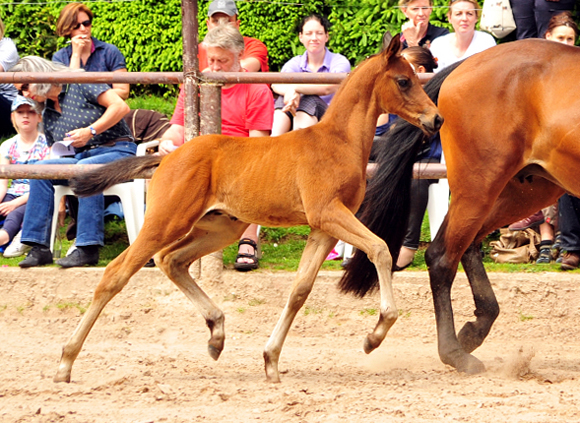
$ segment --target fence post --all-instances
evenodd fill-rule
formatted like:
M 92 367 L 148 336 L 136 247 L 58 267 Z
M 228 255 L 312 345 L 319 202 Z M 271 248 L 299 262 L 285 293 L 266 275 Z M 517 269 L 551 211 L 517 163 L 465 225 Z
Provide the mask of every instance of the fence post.
M 221 85 L 213 83 L 204 83 L 200 83 L 200 91 L 201 95 L 200 106 L 200 129 L 201 135 L 210 134 L 221 134 Z M 223 250 L 219 250 L 206 256 L 199 260 L 199 278 L 205 281 L 223 282 Z M 194 265 L 194 276 L 197 269 Z
M 188 141 L 196 137 L 199 133 L 199 92 L 197 83 L 200 74 L 199 70 L 198 51 L 198 35 L 199 31 L 197 15 L 198 15 L 198 5 L 197 0 L 182 0 L 182 22 L 183 44 L 183 64 L 184 80 L 185 102 L 185 140 Z

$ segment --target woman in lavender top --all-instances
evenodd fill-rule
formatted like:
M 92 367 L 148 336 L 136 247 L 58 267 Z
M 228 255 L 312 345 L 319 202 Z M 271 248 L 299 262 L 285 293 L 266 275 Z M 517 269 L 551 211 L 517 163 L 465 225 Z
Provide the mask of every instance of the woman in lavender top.
M 276 100 L 272 136 L 279 135 L 293 129 L 305 128 L 318 122 L 326 110 L 339 86 L 335 84 L 314 85 L 310 84 L 272 84 L 272 90 L 281 96 Z M 346 73 L 350 72 L 350 64 L 347 58 L 342 55 L 332 52 L 325 46 L 329 39 L 328 31 L 330 24 L 326 18 L 316 14 L 312 14 L 302 19 L 299 28 L 299 39 L 306 49 L 304 54 L 291 59 L 282 68 L 281 72 L 305 72 Z

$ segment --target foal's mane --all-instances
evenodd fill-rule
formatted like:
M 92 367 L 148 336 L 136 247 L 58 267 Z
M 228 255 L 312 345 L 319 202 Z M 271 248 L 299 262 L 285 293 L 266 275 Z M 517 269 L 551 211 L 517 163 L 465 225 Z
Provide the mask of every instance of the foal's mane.
M 347 77 L 341 84 L 326 112 L 322 118 L 321 121 L 325 119 L 326 117 L 334 114 L 334 109 L 338 107 L 344 107 L 344 103 L 338 99 L 343 96 L 352 95 L 352 91 L 347 94 L 344 92 L 352 87 L 349 87 L 358 80 L 359 73 L 361 73 L 361 69 L 369 68 L 371 63 L 376 60 L 380 60 L 382 54 L 379 53 L 369 56 L 355 67 L 351 72 L 349 72 Z M 381 69 L 377 65 L 373 72 L 369 72 L 371 69 L 366 69 L 366 73 L 362 74 L 361 78 L 370 78 L 374 79 L 375 77 L 369 74 L 375 74 Z

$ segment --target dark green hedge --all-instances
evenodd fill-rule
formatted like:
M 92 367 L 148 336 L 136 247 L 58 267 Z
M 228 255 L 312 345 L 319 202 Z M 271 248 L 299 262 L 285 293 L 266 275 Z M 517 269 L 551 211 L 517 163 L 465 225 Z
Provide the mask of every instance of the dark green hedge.
M 356 1 L 302 0 L 300 5 L 260 2 L 238 2 L 242 34 L 262 40 L 268 46 L 271 71 L 278 71 L 285 62 L 295 55 L 303 52 L 303 48 L 298 39 L 295 27 L 302 16 L 315 12 L 327 14 L 332 24 L 329 48 L 333 51 L 346 55 L 353 65 L 369 54 L 375 53 L 379 48 L 384 31 L 398 32 L 405 16 L 395 7 L 397 2 L 393 0 L 360 0 Z M 182 70 L 181 2 L 177 0 L 136 0 L 87 3 L 95 15 L 93 33 L 97 38 L 116 45 L 126 55 L 128 71 L 178 71 Z M 0 10 L 0 14 L 7 27 L 7 35 L 16 42 L 21 55 L 37 55 L 48 58 L 59 48 L 63 46 L 66 40 L 55 36 L 56 18 L 66 3 L 40 4 L 33 0 L 16 5 L 6 5 Z M 208 1 L 199 0 L 200 40 L 205 35 L 206 29 L 205 23 Z M 445 22 L 446 9 L 434 9 L 433 21 Z M 440 0 L 436 0 L 435 4 L 445 4 Z

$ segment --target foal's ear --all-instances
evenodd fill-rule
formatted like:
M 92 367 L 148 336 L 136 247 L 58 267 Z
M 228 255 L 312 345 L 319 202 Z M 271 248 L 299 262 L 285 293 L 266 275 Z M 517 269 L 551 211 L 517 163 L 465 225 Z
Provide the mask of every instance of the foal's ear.
M 388 60 L 392 57 L 395 56 L 400 53 L 400 52 L 402 48 L 402 44 L 400 40 L 400 34 L 396 34 L 392 39 L 389 45 L 382 53 L 383 54 L 385 59 Z

